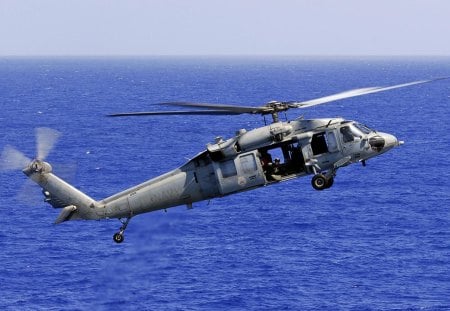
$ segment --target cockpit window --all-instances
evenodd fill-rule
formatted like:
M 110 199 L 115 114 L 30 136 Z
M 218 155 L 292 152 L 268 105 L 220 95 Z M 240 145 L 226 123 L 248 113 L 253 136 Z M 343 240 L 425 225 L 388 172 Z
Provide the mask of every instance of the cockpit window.
M 355 138 L 361 138 L 366 134 L 370 133 L 370 130 L 368 128 L 361 125 L 356 127 L 356 123 L 355 123 L 348 126 L 344 126 L 340 128 L 340 131 L 342 135 L 343 141 L 345 143 L 351 142 L 355 140 Z M 362 126 L 362 129 L 359 127 Z
M 352 124 L 362 132 L 365 134 L 369 134 L 369 133 L 373 132 L 373 130 L 363 124 L 359 123 L 354 122 L 356 123 Z
M 341 135 L 342 133 L 343 141 L 344 143 L 351 142 L 355 139 L 354 138 L 351 130 L 349 126 L 345 126 L 343 127 L 340 128 Z

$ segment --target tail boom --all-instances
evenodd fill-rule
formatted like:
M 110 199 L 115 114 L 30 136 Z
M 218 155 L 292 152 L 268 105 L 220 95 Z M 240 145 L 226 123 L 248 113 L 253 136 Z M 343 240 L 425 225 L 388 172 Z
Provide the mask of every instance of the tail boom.
M 58 223 L 69 220 L 86 219 L 93 220 L 103 218 L 98 215 L 99 203 L 90 197 L 52 173 L 51 165 L 46 162 L 35 160 L 23 170 L 23 173 L 40 186 L 42 187 L 44 195 L 48 198 L 48 202 L 50 197 L 54 198 L 63 209 L 61 213 L 55 222 Z

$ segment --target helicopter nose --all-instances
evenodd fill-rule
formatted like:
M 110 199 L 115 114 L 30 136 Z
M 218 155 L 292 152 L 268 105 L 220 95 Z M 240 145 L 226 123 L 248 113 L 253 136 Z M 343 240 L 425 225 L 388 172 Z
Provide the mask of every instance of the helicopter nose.
M 404 142 L 402 141 L 400 141 L 393 135 L 385 133 L 380 133 L 380 135 L 383 139 L 384 141 L 384 145 L 382 148 L 383 152 L 387 151 L 397 146 L 404 144 Z
M 369 144 L 372 149 L 373 150 L 379 152 L 385 152 L 395 147 L 403 144 L 403 141 L 399 141 L 396 137 L 390 134 L 378 132 L 376 136 L 371 137 L 369 140 Z
M 405 142 L 401 141 L 399 141 L 394 135 L 388 134 L 384 134 L 384 138 L 386 143 L 386 147 L 393 147 L 401 145 Z

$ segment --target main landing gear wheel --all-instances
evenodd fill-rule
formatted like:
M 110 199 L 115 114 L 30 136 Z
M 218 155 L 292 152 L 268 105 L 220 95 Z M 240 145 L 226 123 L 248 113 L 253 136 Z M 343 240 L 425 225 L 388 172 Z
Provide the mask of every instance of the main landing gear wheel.
M 320 191 L 329 188 L 333 185 L 334 182 L 334 178 L 332 176 L 329 178 L 322 174 L 316 174 L 312 179 L 311 183 L 314 189 Z
M 118 232 L 113 235 L 113 240 L 117 243 L 122 243 L 124 240 L 124 233 L 127 226 L 131 218 L 132 217 L 127 217 L 125 221 L 122 219 L 118 219 L 121 221 L 122 225 L 119 230 L 119 232 Z

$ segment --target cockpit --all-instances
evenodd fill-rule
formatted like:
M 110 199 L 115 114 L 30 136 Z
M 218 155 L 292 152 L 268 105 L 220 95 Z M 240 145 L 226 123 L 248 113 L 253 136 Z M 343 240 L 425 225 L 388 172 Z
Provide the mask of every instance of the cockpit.
M 357 138 L 361 139 L 362 138 L 368 134 L 375 131 L 368 127 L 363 124 L 356 122 L 348 122 L 348 123 L 340 128 L 340 132 L 342 136 L 344 144 L 345 143 L 351 142 L 353 141 Z

